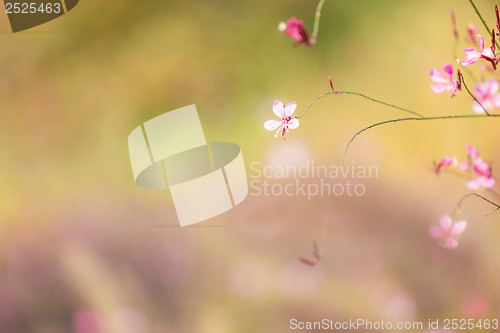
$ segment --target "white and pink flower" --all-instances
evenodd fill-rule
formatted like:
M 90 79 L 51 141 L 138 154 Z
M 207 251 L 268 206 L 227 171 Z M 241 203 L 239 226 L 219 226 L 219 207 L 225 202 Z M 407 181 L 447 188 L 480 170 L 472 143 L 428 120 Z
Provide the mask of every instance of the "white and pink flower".
M 496 57 L 491 47 L 489 48 L 484 48 L 484 40 L 481 35 L 477 35 L 479 43 L 481 50 L 480 52 L 472 48 L 467 48 L 463 51 L 466 55 L 464 58 L 456 60 L 464 66 L 468 66 L 473 64 L 482 58 L 492 63 L 495 68 L 497 62 L 495 61 Z
M 445 91 L 453 98 L 456 94 L 456 93 L 460 88 L 459 82 L 453 79 L 453 68 L 450 63 L 446 63 L 443 67 L 444 74 L 436 68 L 432 68 L 430 71 L 430 76 L 432 81 L 437 82 L 431 85 L 431 90 L 436 93 L 442 93 Z
M 484 113 L 484 109 L 489 112 L 497 108 L 500 108 L 500 93 L 497 93 L 499 89 L 499 83 L 497 79 L 493 78 L 482 83 L 476 83 L 474 90 L 475 96 L 479 102 L 475 101 L 472 106 L 473 111 L 478 114 Z
M 430 236 L 439 240 L 443 246 L 449 249 L 453 249 L 458 247 L 458 240 L 463 232 L 465 231 L 467 225 L 466 221 L 459 221 L 454 223 L 449 215 L 443 215 L 440 220 L 438 226 L 431 226 L 429 230 Z
M 269 120 L 264 123 L 264 128 L 269 131 L 277 129 L 275 137 L 279 135 L 283 136 L 291 129 L 296 129 L 299 125 L 299 120 L 290 116 L 295 112 L 296 106 L 296 102 L 290 102 L 284 106 L 282 102 L 278 100 L 276 100 L 273 105 L 273 112 L 282 120 Z

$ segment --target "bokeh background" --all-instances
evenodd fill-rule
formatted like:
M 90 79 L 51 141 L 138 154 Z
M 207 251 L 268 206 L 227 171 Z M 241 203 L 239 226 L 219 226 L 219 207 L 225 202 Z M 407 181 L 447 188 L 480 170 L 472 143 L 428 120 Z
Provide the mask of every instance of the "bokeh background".
M 299 112 L 318 95 L 329 90 L 328 74 L 338 90 L 356 91 L 430 115 L 471 114 L 471 98 L 463 92 L 453 99 L 430 91 L 429 69 L 456 60 L 465 46 L 465 25 L 472 22 L 486 35 L 468 1 L 326 0 L 317 45 L 297 47 L 276 29 L 279 22 L 297 15 L 311 31 L 316 4 L 313 0 L 273 1 L 159 1 L 110 1 L 84 0 L 67 15 L 34 29 L 12 35 L 6 15 L 0 15 L 0 115 L 0 332 L 75 333 L 220 332 L 289 332 L 289 320 L 354 319 L 423 321 L 448 318 L 497 318 L 499 314 L 498 278 L 500 270 L 499 214 L 483 217 L 493 207 L 472 198 L 464 203 L 461 217 L 469 222 L 458 249 L 449 252 L 428 236 L 429 225 L 436 224 L 442 214 L 450 213 L 466 191 L 464 180 L 448 173 L 437 177 L 431 170 L 433 162 L 447 155 L 466 156 L 465 143 L 476 145 L 484 158 L 492 162 L 494 175 L 499 162 L 497 119 L 402 123 L 378 128 L 360 136 L 348 153 L 346 163 L 379 166 L 379 177 L 363 181 L 368 191 L 364 197 L 270 197 L 250 195 L 240 206 L 218 217 L 189 228 L 179 228 L 169 191 L 140 190 L 134 183 L 128 156 L 127 135 L 139 124 L 158 115 L 189 104 L 196 104 L 208 140 L 234 142 L 241 146 L 246 164 L 300 164 L 306 160 L 325 165 L 338 165 L 346 142 L 356 131 L 372 123 L 405 114 L 353 96 L 330 96 L 319 101 L 284 142 L 263 129 L 262 122 L 273 118 L 272 101 L 297 101 Z M 319 240 L 326 224 L 325 254 L 319 264 L 311 268 L 297 261 L 300 256 L 311 257 L 312 240 Z M 476 0 L 491 28 L 494 24 L 493 1 Z M 450 10 L 455 9 L 461 45 L 454 53 Z M 476 79 L 484 74 L 473 68 Z M 471 88 L 475 79 L 466 75 Z

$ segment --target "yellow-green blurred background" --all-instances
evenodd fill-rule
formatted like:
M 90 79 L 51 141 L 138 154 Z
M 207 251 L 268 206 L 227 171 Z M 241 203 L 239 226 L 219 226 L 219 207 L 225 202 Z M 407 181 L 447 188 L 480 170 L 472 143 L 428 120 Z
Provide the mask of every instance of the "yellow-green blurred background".
M 483 35 L 487 35 L 467 0 L 355 1 L 325 0 L 317 45 L 293 47 L 293 42 L 277 30 L 278 23 L 296 15 L 311 31 L 316 4 L 313 0 L 276 1 L 129 1 L 82 0 L 72 11 L 58 19 L 28 31 L 12 35 L 6 15 L 0 15 L 0 333 L 191 332 L 289 332 L 289 320 L 352 319 L 425 321 L 438 318 L 499 317 L 498 278 L 500 271 L 500 215 L 484 216 L 493 207 L 473 199 L 464 203 L 462 218 L 469 224 L 457 250 L 444 250 L 428 234 L 429 225 L 436 224 L 442 214 L 450 213 L 459 199 L 467 193 L 463 180 L 447 173 L 437 177 L 431 170 L 433 161 L 448 155 L 466 156 L 465 143 L 477 146 L 485 160 L 492 161 L 494 176 L 500 159 L 498 121 L 490 119 L 403 123 L 374 129 L 360 136 L 348 153 L 346 163 L 379 166 L 379 178 L 366 181 L 367 193 L 364 197 L 277 197 L 249 196 L 238 208 L 191 228 L 173 228 L 178 222 L 169 192 L 144 190 L 135 186 L 128 157 L 127 136 L 136 126 L 162 113 L 196 103 L 207 140 L 235 142 L 242 148 L 245 163 L 299 163 L 304 157 L 323 165 L 338 165 L 345 145 L 354 132 L 372 123 L 405 114 L 353 96 L 330 96 L 319 101 L 284 142 L 262 128 L 263 121 L 274 118 L 271 105 L 275 99 L 298 102 L 298 113 L 319 94 L 329 91 L 328 75 L 332 76 L 336 90 L 356 91 L 430 115 L 472 114 L 470 97 L 463 91 L 454 99 L 430 91 L 429 69 L 455 60 L 466 45 L 465 24 L 478 24 Z M 312 240 L 319 240 L 327 223 L 324 258 L 314 268 L 299 263 L 299 256 L 311 256 Z M 476 0 L 490 27 L 494 27 L 494 1 Z M 455 9 L 460 36 L 460 49 L 455 55 L 449 10 Z M 466 75 L 470 88 L 475 80 Z M 483 74 L 473 67 L 477 79 Z

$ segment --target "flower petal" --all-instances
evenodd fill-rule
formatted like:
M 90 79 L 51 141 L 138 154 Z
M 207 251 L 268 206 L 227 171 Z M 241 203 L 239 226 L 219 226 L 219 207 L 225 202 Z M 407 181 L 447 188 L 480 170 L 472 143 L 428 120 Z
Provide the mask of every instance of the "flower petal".
M 448 215 L 443 215 L 440 220 L 439 224 L 442 230 L 445 232 L 449 231 L 452 225 L 452 220 L 450 216 Z
M 474 64 L 481 56 L 481 54 L 475 50 L 473 49 L 467 49 L 463 52 L 467 54 L 464 58 L 459 60 L 462 65 L 464 66 L 468 66 Z M 466 52 L 466 50 L 471 50 L 470 52 Z
M 440 93 L 444 93 L 442 92 L 446 91 L 447 87 L 446 85 L 439 83 L 437 83 L 430 86 L 430 87 L 433 92 L 437 94 Z
M 477 177 L 470 180 L 466 183 L 466 187 L 471 190 L 476 190 L 482 187 L 482 182 L 481 177 Z
M 469 169 L 469 162 L 467 161 L 462 161 L 464 162 L 459 162 L 457 166 L 458 168 L 459 169 L 463 171 L 468 171 Z
M 444 245 L 446 248 L 453 249 L 458 247 L 458 241 L 455 239 L 451 237 L 448 237 L 445 242 Z
M 291 102 L 287 104 L 286 104 L 284 108 L 284 112 L 285 118 L 291 116 L 294 112 L 296 108 L 297 105 L 296 102 Z
M 495 179 L 492 177 L 488 177 L 485 182 L 485 184 L 484 184 L 486 188 L 490 189 L 491 188 L 495 185 Z
M 484 49 L 484 40 L 482 36 L 478 34 L 477 36 L 478 36 L 479 43 L 481 51 L 485 50 Z
M 299 127 L 299 120 L 297 119 L 290 119 L 292 120 L 288 121 L 287 126 L 288 124 L 289 129 L 297 129 L 295 128 Z
M 474 91 L 475 94 L 478 99 L 481 100 L 486 98 L 488 94 L 488 87 L 487 82 L 485 82 L 483 83 L 479 82 L 475 84 Z
M 492 102 L 495 107 L 496 108 L 500 108 L 500 94 L 498 94 L 496 95 L 491 98 Z
M 481 53 L 481 55 L 487 57 L 491 59 L 495 58 L 495 56 L 492 50 L 490 49 L 492 48 L 488 48 L 484 49 Z
M 477 148 L 468 143 L 466 145 L 466 150 L 468 154 L 469 157 L 474 160 L 479 157 L 479 152 Z
M 282 102 L 278 100 L 276 100 L 273 104 L 273 111 L 278 117 L 282 119 L 284 118 L 284 114 L 285 110 Z
M 448 75 L 449 79 L 452 80 L 453 74 L 453 68 L 451 64 L 450 63 L 446 63 L 443 67 L 443 69 L 444 73 Z
M 490 97 L 492 96 L 498 91 L 499 87 L 499 81 L 494 78 L 493 78 L 487 81 L 486 80 L 488 89 L 487 88 L 487 93 Z
M 482 106 L 477 102 L 473 102 L 472 107 L 473 112 L 477 114 L 483 114 L 485 112 Z
M 444 235 L 443 231 L 439 228 L 435 226 L 431 226 L 429 229 L 429 233 L 431 237 L 436 238 L 442 238 Z
M 281 125 L 282 121 L 272 120 L 267 120 L 263 125 L 265 129 L 271 131 L 276 129 Z
M 439 83 L 449 83 L 449 81 L 443 73 L 436 68 L 432 68 L 429 73 L 432 81 Z
M 456 222 L 451 229 L 450 232 L 451 235 L 456 236 L 461 234 L 465 231 L 467 224 L 467 222 L 465 221 L 458 221 L 460 222 Z

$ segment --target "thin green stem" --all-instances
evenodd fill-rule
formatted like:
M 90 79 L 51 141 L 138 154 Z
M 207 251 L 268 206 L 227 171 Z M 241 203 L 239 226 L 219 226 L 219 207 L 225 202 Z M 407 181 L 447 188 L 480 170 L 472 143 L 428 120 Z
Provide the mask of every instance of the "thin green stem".
M 495 207 L 495 209 L 485 216 L 488 216 L 500 209 L 500 205 L 499 205 L 488 199 L 476 193 L 470 193 L 461 198 L 457 204 L 457 209 L 460 209 L 461 211 L 461 205 L 463 201 L 469 197 L 474 196 L 475 196 L 487 202 Z
M 489 28 L 479 11 L 475 4 L 473 0 L 469 0 L 470 3 L 483 24 L 483 25 L 488 32 L 488 35 L 490 35 L 492 30 L 490 29 Z M 500 50 L 500 46 L 496 40 L 495 39 L 495 43 L 498 49 L 499 48 Z
M 321 98 L 331 94 L 340 95 L 346 94 L 347 95 L 353 95 L 365 98 L 374 102 L 387 106 L 415 115 L 421 118 L 425 118 L 424 116 L 414 111 L 393 105 L 376 99 L 370 97 L 360 93 L 345 91 L 330 91 L 319 96 L 311 102 L 301 114 L 295 117 L 296 118 L 300 118 L 305 115 L 306 112 Z
M 321 15 L 321 11 L 324 4 L 325 0 L 320 0 L 317 6 L 314 23 L 313 31 L 311 37 L 310 43 L 312 44 L 316 43 L 317 38 L 319 29 L 319 24 Z
M 353 135 L 346 146 L 341 159 L 341 164 L 343 164 L 345 159 L 346 154 L 350 146 L 357 136 L 366 131 L 372 128 L 391 123 L 410 121 L 436 120 L 447 119 L 456 119 L 471 118 L 500 117 L 500 114 L 493 114 L 488 116 L 487 114 L 481 114 L 477 115 L 462 115 L 440 116 L 431 117 L 415 118 L 417 117 L 392 119 L 372 124 L 371 125 L 360 130 Z

